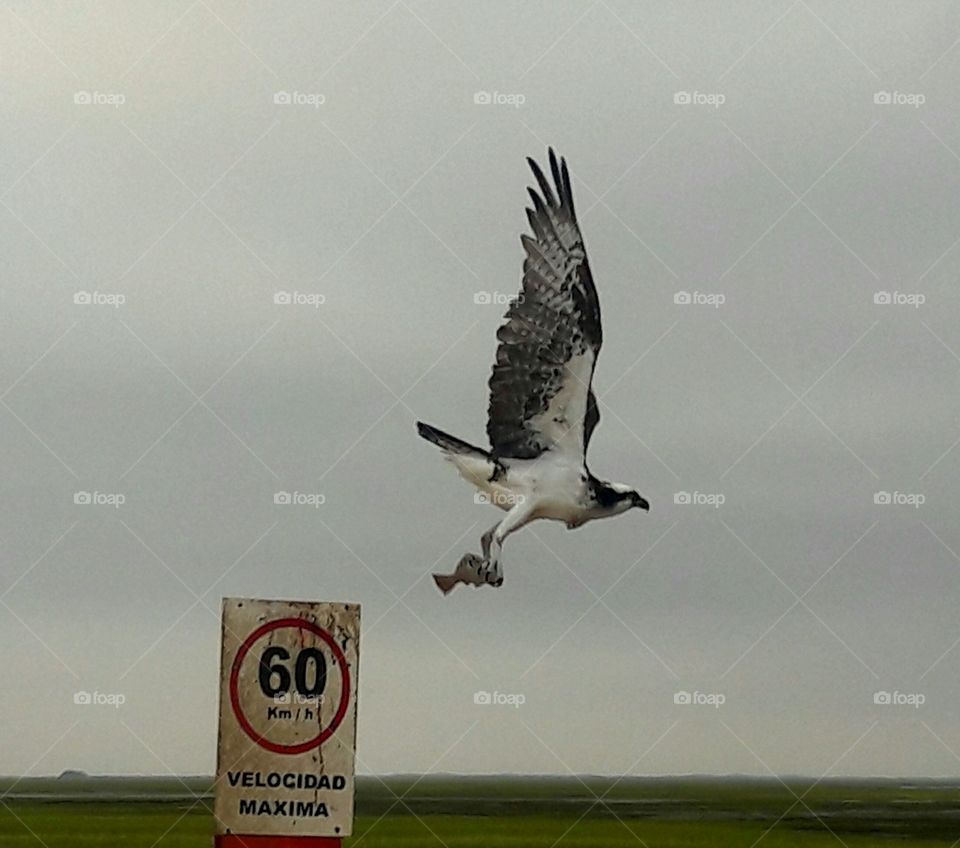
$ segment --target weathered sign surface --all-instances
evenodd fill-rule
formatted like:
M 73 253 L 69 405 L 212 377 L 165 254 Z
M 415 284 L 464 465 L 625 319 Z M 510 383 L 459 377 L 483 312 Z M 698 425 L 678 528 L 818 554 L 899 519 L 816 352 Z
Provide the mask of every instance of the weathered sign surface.
M 215 790 L 215 812 L 218 834 L 344 837 L 352 832 L 360 609 L 356 604 L 277 601 L 226 598 L 222 608 L 222 639 L 217 780 Z

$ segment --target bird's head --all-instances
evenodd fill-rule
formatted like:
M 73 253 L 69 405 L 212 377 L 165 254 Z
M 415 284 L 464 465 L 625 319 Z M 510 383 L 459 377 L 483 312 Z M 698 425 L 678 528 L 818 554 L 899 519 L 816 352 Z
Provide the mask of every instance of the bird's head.
M 635 490 L 625 484 L 597 481 L 594 491 L 597 502 L 612 515 L 619 514 L 635 507 L 649 511 L 649 502 Z

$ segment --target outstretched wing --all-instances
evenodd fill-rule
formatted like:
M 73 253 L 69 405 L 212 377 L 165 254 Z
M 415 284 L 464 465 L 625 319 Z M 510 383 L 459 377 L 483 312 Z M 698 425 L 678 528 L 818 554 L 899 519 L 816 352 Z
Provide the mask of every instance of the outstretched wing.
M 570 179 L 565 161 L 558 162 L 552 148 L 548 154 L 556 194 L 536 162 L 528 159 L 541 193 L 528 188 L 534 207 L 526 209 L 533 236 L 520 236 L 526 252 L 521 293 L 511 304 L 497 335 L 499 344 L 489 384 L 490 394 L 487 430 L 494 457 L 533 458 L 548 450 L 562 451 L 581 463 L 600 414 L 590 385 L 602 338 L 599 304 L 574 208 Z

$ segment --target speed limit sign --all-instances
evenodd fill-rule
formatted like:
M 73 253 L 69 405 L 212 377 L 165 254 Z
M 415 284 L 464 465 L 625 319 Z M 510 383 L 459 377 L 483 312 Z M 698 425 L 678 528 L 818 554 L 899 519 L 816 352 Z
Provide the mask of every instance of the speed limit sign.
M 289 837 L 306 837 L 294 843 L 305 848 L 336 845 L 352 831 L 360 607 L 354 604 L 257 600 L 228 598 L 223 601 L 217 780 L 215 786 L 216 843 L 221 848 L 243 845 L 274 846 L 291 844 Z

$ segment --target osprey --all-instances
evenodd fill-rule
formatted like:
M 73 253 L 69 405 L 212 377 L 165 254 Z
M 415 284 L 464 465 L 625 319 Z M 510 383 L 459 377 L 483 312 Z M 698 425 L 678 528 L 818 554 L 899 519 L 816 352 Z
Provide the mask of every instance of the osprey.
M 499 343 L 491 377 L 487 429 L 491 450 L 482 449 L 422 422 L 417 423 L 419 435 L 441 448 L 446 459 L 494 505 L 506 511 L 506 516 L 481 536 L 482 556 L 466 552 L 451 575 L 432 575 L 439 589 L 446 594 L 458 584 L 502 586 L 503 579 L 500 559 L 503 542 L 509 535 L 537 518 L 564 521 L 570 530 L 596 518 L 615 516 L 635 507 L 649 511 L 649 503 L 630 486 L 598 480 L 587 468 L 586 451 L 600 416 L 591 383 L 602 340 L 599 303 L 576 216 L 567 164 L 548 150 L 555 192 L 534 159 L 527 158 L 541 192 L 528 188 L 533 207 L 526 210 L 533 236 L 521 235 L 525 255 L 521 293 L 511 302 L 497 336 Z

